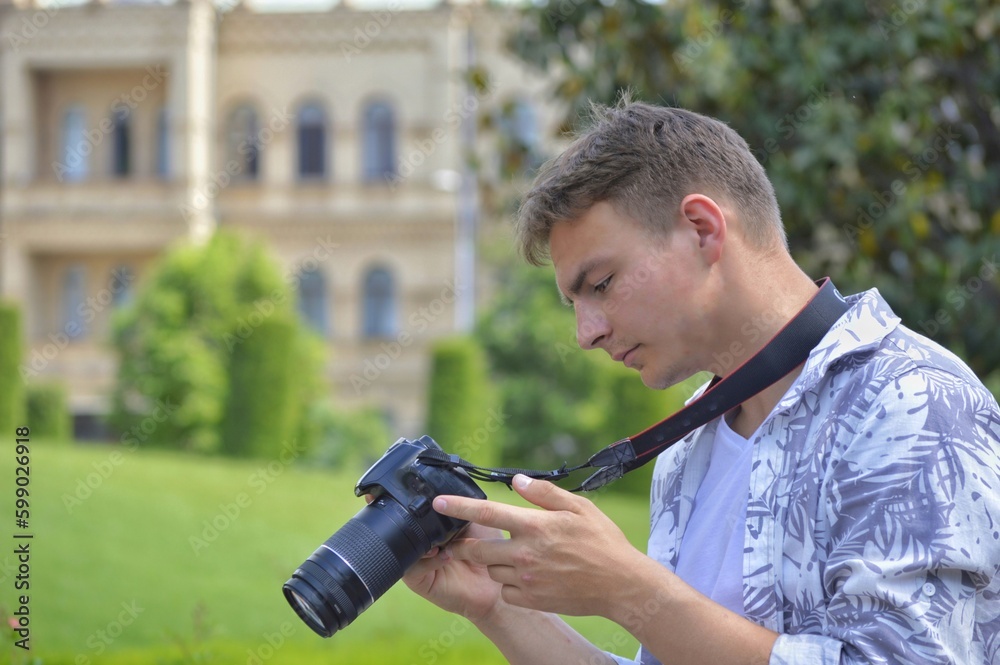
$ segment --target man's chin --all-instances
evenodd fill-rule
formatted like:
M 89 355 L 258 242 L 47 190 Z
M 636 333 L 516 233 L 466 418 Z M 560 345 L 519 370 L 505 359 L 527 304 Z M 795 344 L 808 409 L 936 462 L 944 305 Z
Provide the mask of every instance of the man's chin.
M 645 386 L 654 390 L 664 390 L 683 383 L 700 374 L 697 372 L 672 371 L 664 374 L 658 373 L 650 370 L 649 366 L 644 366 L 637 369 Z
M 649 370 L 648 366 L 643 366 L 636 369 L 639 373 L 641 379 L 646 387 L 655 390 L 663 390 L 669 387 L 675 383 L 670 381 L 668 377 L 661 376 Z

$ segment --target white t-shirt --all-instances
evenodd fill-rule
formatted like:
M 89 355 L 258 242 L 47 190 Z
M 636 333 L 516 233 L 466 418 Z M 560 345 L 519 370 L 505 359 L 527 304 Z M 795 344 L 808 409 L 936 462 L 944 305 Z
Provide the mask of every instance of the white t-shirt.
M 745 522 L 752 456 L 752 443 L 732 430 L 723 416 L 719 422 L 712 448 L 708 470 L 696 494 L 691 516 L 679 549 L 676 574 L 688 584 L 710 599 L 739 614 L 744 615 L 742 578 Z

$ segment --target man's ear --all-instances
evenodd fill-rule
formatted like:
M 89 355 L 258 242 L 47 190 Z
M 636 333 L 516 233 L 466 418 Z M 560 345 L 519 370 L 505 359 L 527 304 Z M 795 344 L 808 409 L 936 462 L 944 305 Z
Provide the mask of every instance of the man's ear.
M 727 233 L 727 223 L 725 215 L 721 207 L 711 198 L 702 194 L 689 194 L 681 201 L 680 208 L 681 217 L 680 224 L 685 226 L 696 234 L 699 250 L 709 264 L 715 264 L 721 257 L 723 247 Z

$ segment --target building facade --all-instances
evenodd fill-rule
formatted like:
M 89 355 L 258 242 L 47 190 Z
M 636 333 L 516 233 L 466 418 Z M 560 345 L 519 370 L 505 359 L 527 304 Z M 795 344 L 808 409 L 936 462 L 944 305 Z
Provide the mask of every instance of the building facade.
M 476 153 L 486 178 L 497 178 L 495 141 L 477 128 L 489 114 L 515 108 L 505 125 L 519 142 L 533 142 L 555 115 L 536 105 L 544 85 L 503 52 L 507 14 L 477 6 L 444 4 L 422 10 L 335 8 L 311 12 L 259 11 L 245 5 L 221 7 L 204 0 L 177 0 L 171 4 L 109 1 L 43 5 L 27 0 L 0 0 L 0 297 L 22 304 L 27 380 L 58 380 L 67 386 L 78 436 L 97 436 L 116 377 L 116 359 L 109 342 L 109 316 L 139 288 L 156 258 L 175 243 L 201 242 L 218 228 L 233 228 L 264 240 L 298 292 L 300 314 L 329 344 L 327 375 L 335 402 L 343 406 L 377 405 L 398 435 L 422 434 L 430 343 L 469 325 L 469 304 L 476 295 L 469 240 L 479 214 L 468 156 Z M 487 74 L 479 87 L 468 82 L 481 67 Z

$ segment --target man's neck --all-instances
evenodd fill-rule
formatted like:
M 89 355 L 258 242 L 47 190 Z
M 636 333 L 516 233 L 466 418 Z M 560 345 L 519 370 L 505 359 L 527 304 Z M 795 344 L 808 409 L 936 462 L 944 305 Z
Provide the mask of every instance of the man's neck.
M 791 372 L 735 409 L 732 419 L 728 421 L 730 428 L 745 439 L 749 439 L 764 421 L 801 373 L 803 365 L 800 365 Z
M 733 293 L 723 329 L 729 331 L 729 339 L 723 340 L 730 351 L 739 348 L 742 353 L 734 354 L 732 366 L 725 369 L 725 375 L 730 373 L 763 348 L 815 295 L 818 289 L 814 282 L 793 263 L 789 257 L 786 261 L 779 260 L 764 271 L 754 270 L 751 279 L 737 281 L 737 290 Z M 734 431 L 747 438 L 760 426 L 803 369 L 802 365 L 742 404 L 730 424 Z M 748 286 L 744 289 L 738 289 L 740 284 Z

